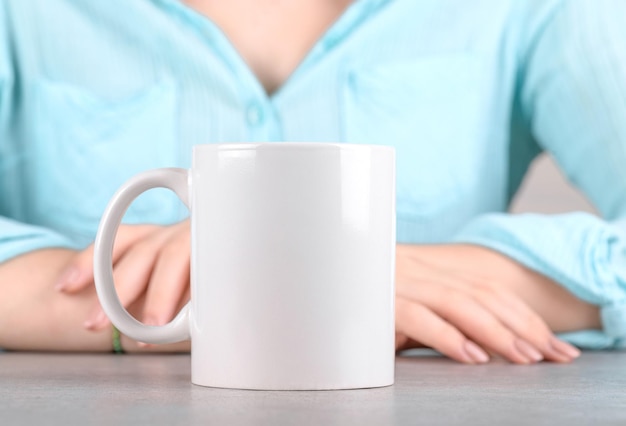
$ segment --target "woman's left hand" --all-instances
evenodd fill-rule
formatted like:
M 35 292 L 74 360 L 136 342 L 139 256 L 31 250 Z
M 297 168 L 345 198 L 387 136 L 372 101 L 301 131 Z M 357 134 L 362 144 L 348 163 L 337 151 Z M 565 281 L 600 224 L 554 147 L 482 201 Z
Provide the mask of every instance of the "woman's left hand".
M 500 254 L 478 246 L 462 245 L 418 246 L 398 245 L 396 271 L 396 349 L 401 350 L 416 347 L 431 347 L 460 362 L 474 364 L 487 362 L 493 354 L 518 364 L 528 364 L 546 360 L 568 363 L 580 354 L 576 348 L 556 338 L 545 320 L 527 303 L 539 300 L 539 305 L 554 304 L 554 309 L 563 309 L 569 302 L 571 310 L 577 308 L 591 310 L 587 315 L 592 319 L 594 308 L 581 302 L 555 283 Z

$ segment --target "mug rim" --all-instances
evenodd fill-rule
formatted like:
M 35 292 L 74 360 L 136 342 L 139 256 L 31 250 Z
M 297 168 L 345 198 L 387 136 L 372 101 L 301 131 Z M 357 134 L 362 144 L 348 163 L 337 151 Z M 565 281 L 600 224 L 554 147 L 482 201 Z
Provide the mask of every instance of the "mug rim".
M 364 149 L 373 150 L 378 150 L 394 152 L 395 148 L 391 146 L 374 144 L 359 144 L 340 142 L 229 142 L 225 143 L 206 143 L 193 146 L 193 152 L 212 151 L 227 151 L 269 149 L 352 149 L 362 150 Z

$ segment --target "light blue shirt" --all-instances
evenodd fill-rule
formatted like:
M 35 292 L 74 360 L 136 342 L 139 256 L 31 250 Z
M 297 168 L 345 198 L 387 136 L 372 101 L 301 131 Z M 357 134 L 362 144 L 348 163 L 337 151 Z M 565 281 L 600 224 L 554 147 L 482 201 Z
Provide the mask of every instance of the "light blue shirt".
M 92 241 L 106 203 L 121 183 L 137 172 L 162 166 L 190 166 L 191 145 L 229 141 L 334 141 L 395 146 L 398 160 L 397 203 L 398 241 L 414 243 L 469 242 L 491 247 L 562 284 L 581 299 L 600 306 L 604 330 L 574 333 L 565 337 L 585 347 L 626 347 L 626 24 L 625 0 L 363 0 L 355 2 L 324 35 L 281 89 L 270 97 L 221 31 L 209 20 L 174 0 L 18 0 L 0 0 L 0 261 L 43 247 L 83 248 Z M 589 197 L 604 218 L 583 213 L 510 215 L 505 212 L 532 159 L 543 150 L 550 152 L 573 183 Z M 170 194 L 157 191 L 145 195 L 128 211 L 127 222 L 173 223 L 188 214 Z

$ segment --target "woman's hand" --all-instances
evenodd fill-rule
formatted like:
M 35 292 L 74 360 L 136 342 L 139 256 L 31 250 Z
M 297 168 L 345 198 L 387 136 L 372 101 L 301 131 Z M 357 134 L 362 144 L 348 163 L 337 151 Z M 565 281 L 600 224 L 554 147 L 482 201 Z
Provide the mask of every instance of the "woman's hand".
M 577 299 L 552 281 L 495 252 L 478 246 L 462 245 L 418 246 L 398 245 L 396 272 L 396 348 L 400 350 L 422 346 L 431 347 L 460 362 L 473 364 L 487 362 L 493 354 L 519 364 L 527 364 L 545 360 L 568 363 L 579 355 L 578 349 L 554 337 L 550 326 L 565 331 L 575 327 L 599 328 L 599 317 L 596 308 Z M 587 318 L 587 324 L 548 324 L 529 303 L 543 310 L 547 308 L 563 313 L 557 318 Z
M 189 300 L 190 239 L 188 220 L 170 226 L 142 225 L 121 225 L 117 234 L 113 252 L 113 266 L 114 278 L 118 295 L 122 304 L 129 309 L 134 304 L 142 306 L 137 319 L 149 325 L 162 325 L 170 321 L 181 306 Z M 68 293 L 76 293 L 93 284 L 93 244 L 86 249 L 76 254 L 69 264 L 56 285 L 56 289 Z M 106 328 L 110 323 L 99 304 L 94 304 L 84 324 L 86 328 L 96 331 Z

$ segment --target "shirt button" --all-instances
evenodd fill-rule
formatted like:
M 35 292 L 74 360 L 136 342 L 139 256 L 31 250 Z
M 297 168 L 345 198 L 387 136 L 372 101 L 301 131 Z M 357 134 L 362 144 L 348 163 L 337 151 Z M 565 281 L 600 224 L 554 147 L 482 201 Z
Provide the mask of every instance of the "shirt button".
M 260 106 L 256 104 L 253 104 L 248 107 L 246 114 L 246 118 L 249 125 L 254 126 L 260 125 L 263 121 L 263 112 Z

